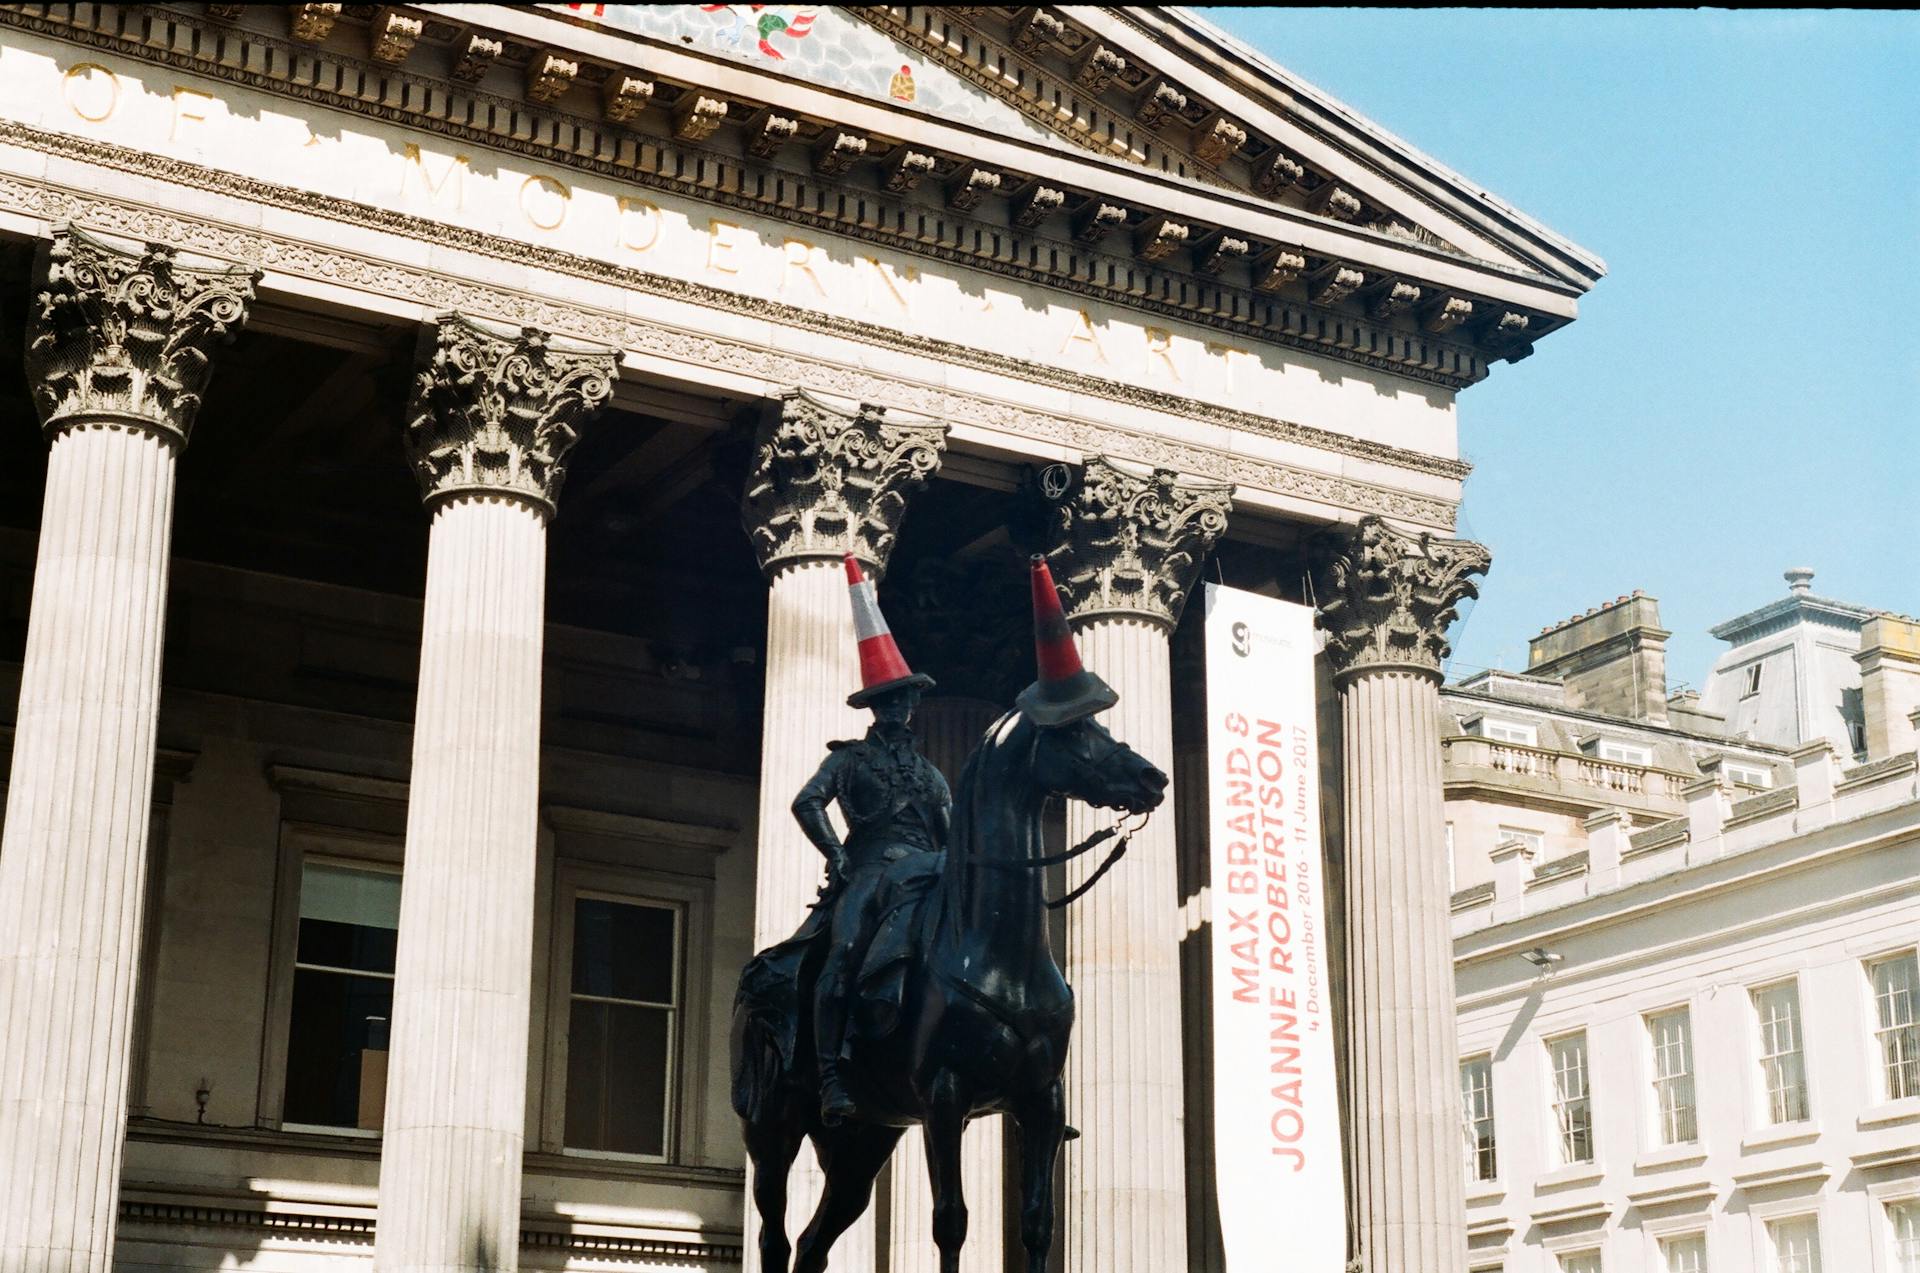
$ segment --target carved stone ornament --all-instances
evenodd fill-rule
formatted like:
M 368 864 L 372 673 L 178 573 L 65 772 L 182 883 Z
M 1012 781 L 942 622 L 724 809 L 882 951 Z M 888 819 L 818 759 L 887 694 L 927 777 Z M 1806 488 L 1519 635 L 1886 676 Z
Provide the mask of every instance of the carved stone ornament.
M 125 251 L 70 227 L 60 226 L 40 254 L 28 326 L 25 368 L 30 388 L 49 438 L 65 429 L 93 424 L 146 428 L 184 447 L 211 371 L 210 354 L 215 344 L 230 339 L 245 321 L 260 271 L 245 268 L 189 267 L 179 264 L 174 249 L 151 242 L 138 251 Z
M 946 201 L 948 206 L 960 211 L 969 211 L 976 207 L 986 195 L 999 193 L 1002 185 L 1002 175 L 967 162 L 946 182 Z
M 466 493 L 519 499 L 551 518 L 564 477 L 566 457 L 577 439 L 577 428 L 609 401 L 618 357 L 613 349 L 573 345 L 559 347 L 547 333 L 530 327 L 501 335 L 460 315 L 448 313 L 421 329 L 404 439 L 427 507 Z
M 401 13 L 389 6 L 382 6 L 376 12 L 370 31 L 370 55 L 375 61 L 392 65 L 400 65 L 406 61 L 424 31 L 424 20 Z
M 887 421 L 883 408 L 865 403 L 850 415 L 798 389 L 783 394 L 762 419 L 743 495 L 742 520 L 763 570 L 770 578 L 786 565 L 807 560 L 836 560 L 852 552 L 875 577 L 883 575 L 907 506 L 907 494 L 923 485 L 942 463 L 948 426 L 934 421 L 911 423 Z
M 1487 572 L 1491 557 L 1484 546 L 1470 541 L 1408 535 L 1371 516 L 1362 519 L 1343 548 L 1335 554 L 1328 569 L 1317 622 L 1328 634 L 1327 650 L 1338 682 L 1373 669 L 1413 670 L 1438 681 L 1450 649 L 1446 635 L 1460 601 L 1479 596 L 1471 576 Z
M 1098 618 L 1133 618 L 1172 631 L 1206 558 L 1227 527 L 1233 486 L 1213 483 L 1182 482 L 1173 470 L 1158 468 L 1143 476 L 1121 469 L 1105 456 L 1088 457 L 1077 491 L 1059 507 L 1049 563 L 1062 592 L 1070 621 L 1082 623 Z
M 464 47 L 455 44 L 457 50 L 450 72 L 451 77 L 458 82 L 471 84 L 480 81 L 504 52 L 504 41 L 472 32 L 467 32 Z
M 1150 88 L 1143 94 L 1136 117 L 1144 127 L 1155 128 L 1170 120 L 1178 119 L 1187 108 L 1188 98 L 1179 88 L 1163 79 L 1152 81 Z
M 291 37 L 299 42 L 317 44 L 325 41 L 331 32 L 344 7 L 343 3 L 306 3 L 289 6 Z

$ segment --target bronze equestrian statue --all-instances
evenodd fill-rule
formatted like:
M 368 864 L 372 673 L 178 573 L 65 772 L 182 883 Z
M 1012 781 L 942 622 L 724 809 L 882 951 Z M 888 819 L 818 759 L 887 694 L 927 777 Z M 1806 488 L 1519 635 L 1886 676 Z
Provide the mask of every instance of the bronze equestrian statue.
M 922 1125 L 935 1200 L 933 1227 L 943 1273 L 957 1273 L 968 1220 L 961 1190 L 961 1136 L 970 1117 L 1004 1112 L 1021 1126 L 1021 1232 L 1030 1273 L 1044 1273 L 1052 1243 L 1054 1168 L 1065 1129 L 1061 1077 L 1073 1021 L 1073 997 L 1048 946 L 1046 908 L 1071 901 L 1117 860 L 1125 834 L 1079 891 L 1051 904 L 1043 895 L 1042 870 L 1113 836 L 1105 831 L 1061 855 L 1043 855 L 1040 815 L 1053 795 L 1143 815 L 1162 802 L 1168 777 L 1092 719 L 1118 700 L 1111 688 L 1082 667 L 1046 564 L 1036 557 L 1031 570 L 1039 677 L 989 730 L 965 766 L 954 801 L 912 744 L 906 721 L 929 679 L 909 673 L 850 558 L 865 687 L 854 699 L 875 709 L 876 724 L 865 740 L 838 745 L 795 803 L 795 814 L 829 862 L 829 884 L 796 935 L 758 954 L 742 973 L 732 1024 L 732 1098 L 753 1167 L 753 1200 L 762 1221 L 759 1248 L 763 1273 L 790 1273 L 785 1214 L 788 1174 L 803 1140 L 811 1140 L 826 1177 L 821 1201 L 799 1242 L 791 1273 L 823 1273 L 832 1244 L 868 1206 L 874 1181 L 906 1127 Z M 850 821 L 844 845 L 823 815 L 834 798 Z

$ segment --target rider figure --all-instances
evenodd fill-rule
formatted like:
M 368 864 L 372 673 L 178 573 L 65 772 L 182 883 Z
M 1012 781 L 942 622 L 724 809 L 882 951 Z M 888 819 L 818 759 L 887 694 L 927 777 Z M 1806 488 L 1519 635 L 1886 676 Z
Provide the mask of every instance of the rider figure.
M 829 864 L 828 902 L 833 908 L 829 949 L 815 988 L 814 1019 L 823 1121 L 833 1126 L 856 1111 L 840 1072 L 860 948 L 871 927 L 887 864 L 911 854 L 945 848 L 953 800 L 944 777 L 920 752 L 908 723 L 923 691 L 934 686 L 931 677 L 909 671 L 881 616 L 872 590 L 850 553 L 846 559 L 861 657 L 863 688 L 848 698 L 850 706 L 871 708 L 875 721 L 861 740 L 829 742 L 829 755 L 792 803 L 793 816 Z M 843 844 L 827 816 L 826 805 L 837 800 L 849 831 Z

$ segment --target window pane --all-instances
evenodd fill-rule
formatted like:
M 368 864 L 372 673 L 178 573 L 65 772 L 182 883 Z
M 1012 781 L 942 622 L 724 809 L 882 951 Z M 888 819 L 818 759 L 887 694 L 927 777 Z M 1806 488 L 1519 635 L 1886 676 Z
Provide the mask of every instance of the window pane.
M 1561 1138 L 1562 1163 L 1567 1164 L 1593 1161 L 1593 1136 L 1587 1072 L 1586 1039 L 1582 1033 L 1548 1041 L 1554 1084 L 1554 1105 Z
M 1765 1118 L 1769 1125 L 1806 1120 L 1809 1111 L 1796 982 L 1787 982 L 1754 990 L 1752 996 L 1759 1037 L 1759 1048 L 1765 1096 Z
M 1652 1054 L 1652 1067 L 1658 1130 L 1663 1145 L 1687 1143 L 1696 1139 L 1695 1107 L 1691 1057 L 1690 1019 L 1686 1009 L 1647 1017 Z
M 287 1122 L 346 1127 L 379 1128 L 383 1107 L 392 983 L 387 979 L 305 969 L 295 969 L 283 1118 Z
M 398 924 L 401 877 L 396 873 L 307 862 L 302 867 L 299 928 L 296 959 L 299 963 L 376 972 L 392 973 Z
M 1893 1237 L 1894 1254 L 1893 1267 L 1896 1273 L 1920 1273 L 1920 1201 L 1909 1201 L 1888 1205 L 1888 1218 Z
M 573 951 L 572 984 L 573 992 L 667 1005 L 674 1002 L 675 911 L 663 907 L 628 904 L 583 897 L 576 900 Z
M 1821 1265 L 1816 1217 L 1806 1216 L 1770 1223 L 1768 1227 L 1771 1240 L 1773 1260 L 1773 1273 L 1820 1273 Z
M 1915 955 L 1911 953 L 1869 965 L 1877 1020 L 1876 1034 L 1882 1062 L 1884 1096 L 1888 1101 L 1920 1095 L 1920 1018 L 1916 1006 L 1920 999 L 1915 983 L 1920 981 Z
M 1480 1057 L 1461 1063 L 1461 1077 L 1466 1164 L 1469 1181 L 1489 1181 L 1497 1179 L 1497 1170 L 1490 1058 Z
M 671 1015 L 667 1010 L 576 999 L 571 1006 L 565 1141 L 568 1147 L 658 1156 L 665 1154 L 666 1109 L 671 1037 Z
M 1704 1234 L 1693 1234 L 1680 1237 L 1663 1239 L 1660 1245 L 1666 1273 L 1707 1273 L 1706 1252 L 1706 1240 Z
M 1580 1251 L 1559 1255 L 1559 1265 L 1561 1273 L 1602 1273 L 1601 1253 L 1597 1250 Z

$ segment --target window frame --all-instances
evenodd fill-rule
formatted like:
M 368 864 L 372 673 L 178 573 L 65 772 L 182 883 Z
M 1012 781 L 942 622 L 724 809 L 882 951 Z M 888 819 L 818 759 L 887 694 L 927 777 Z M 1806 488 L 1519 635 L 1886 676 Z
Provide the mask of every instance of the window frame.
M 292 1019 L 292 1002 L 297 959 L 301 883 L 304 864 L 310 860 L 356 869 L 380 870 L 401 876 L 404 890 L 403 836 L 301 821 L 282 821 L 272 941 L 269 960 L 268 1000 L 257 1111 L 261 1126 L 290 1133 L 380 1140 L 381 1130 L 283 1121 Z
M 1712 1248 L 1709 1230 L 1706 1226 L 1693 1223 L 1688 1227 L 1670 1231 L 1661 1231 L 1650 1234 L 1654 1249 L 1655 1262 L 1649 1266 L 1661 1273 L 1674 1273 L 1669 1255 L 1669 1246 L 1678 1242 L 1698 1239 L 1701 1257 L 1698 1273 L 1713 1273 Z
M 1653 749 L 1647 745 L 1602 737 L 1596 741 L 1594 752 L 1595 758 L 1608 763 L 1650 768 L 1653 760 Z M 1616 752 L 1628 754 L 1608 755 L 1609 748 Z
M 1771 768 L 1767 766 L 1721 757 L 1721 771 L 1728 781 L 1737 785 L 1769 790 L 1773 788 L 1773 774 Z M 1750 775 L 1754 780 L 1750 781 L 1741 775 Z
M 1812 1076 L 1806 1042 L 1805 1019 L 1799 974 L 1794 974 L 1748 985 L 1748 1014 L 1754 1059 L 1755 1091 L 1750 1106 L 1750 1126 L 1758 1132 L 1811 1124 L 1815 1118 Z M 1795 1032 L 1800 1066 L 1801 1101 L 1804 1112 L 1799 1119 L 1772 1120 L 1772 1091 L 1768 1069 L 1767 1037 L 1757 996 L 1761 994 L 1790 987 L 1793 995 Z M 1787 1053 L 1770 1054 L 1783 1057 Z
M 1553 1273 L 1580 1273 L 1571 1269 L 1567 1261 L 1592 1257 L 1591 1273 L 1605 1273 L 1606 1265 L 1603 1245 L 1583 1245 L 1567 1249 L 1554 1251 L 1554 1266 Z
M 1492 1053 L 1482 1052 L 1460 1058 L 1459 1067 L 1461 1076 L 1462 1130 L 1467 1171 L 1466 1182 L 1469 1187 L 1497 1183 L 1499 1179 L 1499 1148 L 1497 1106 L 1494 1094 Z M 1480 1092 L 1484 1097 L 1485 1115 L 1483 1120 L 1474 1114 L 1468 1103 L 1468 1093 L 1465 1080 L 1468 1066 L 1483 1064 L 1485 1068 L 1485 1083 Z M 1477 1130 L 1481 1121 L 1486 1123 L 1488 1135 L 1488 1154 L 1492 1162 L 1492 1171 L 1484 1176 L 1479 1173 L 1480 1148 Z
M 1775 1227 L 1805 1221 L 1812 1225 L 1815 1273 L 1826 1273 L 1825 1243 L 1821 1213 L 1820 1208 L 1807 1209 L 1804 1200 L 1796 1200 L 1795 1204 L 1774 1209 L 1755 1210 L 1759 1251 L 1755 1267 L 1769 1273 L 1784 1273 L 1778 1257 L 1778 1244 L 1775 1239 Z
M 1480 723 L 1480 731 L 1482 736 L 1492 741 L 1528 747 L 1538 747 L 1538 725 L 1518 721 L 1492 717 L 1483 717 Z M 1496 729 L 1509 730 L 1520 737 L 1508 737 L 1495 733 Z
M 561 858 L 556 861 L 548 917 L 548 954 L 546 972 L 544 1066 L 538 1109 L 540 1150 L 572 1159 L 660 1165 L 697 1163 L 706 1134 L 708 1024 L 704 1017 L 710 1001 L 713 888 L 711 882 L 651 869 Z M 675 1003 L 672 1009 L 663 1154 L 650 1155 L 566 1145 L 567 1068 L 570 1039 L 573 941 L 577 899 L 584 897 L 623 904 L 665 907 L 676 912 Z
M 1679 1003 L 1643 1012 L 1641 1018 L 1644 1053 L 1647 1060 L 1648 1123 L 1653 1150 L 1700 1144 L 1697 1072 L 1697 1056 L 1692 1028 L 1691 1003 Z M 1662 1052 L 1655 1028 L 1657 1021 L 1680 1018 L 1684 1035 L 1686 1070 L 1682 1074 L 1662 1075 Z M 1687 1106 L 1692 1135 L 1682 1138 L 1668 1138 L 1667 1112 L 1662 1103 L 1663 1084 L 1682 1084 L 1689 1098 Z
M 1897 1030 L 1914 1030 L 1920 1037 L 1920 946 L 1904 946 L 1864 956 L 1860 962 L 1866 999 L 1866 1023 L 1869 1036 L 1868 1055 L 1870 1090 L 1877 1103 L 1888 1104 L 1898 1101 L 1920 1100 L 1920 1075 L 1916 1076 L 1910 1089 L 1896 1095 L 1892 1088 L 1882 1035 Z M 1881 1021 L 1878 989 L 1873 975 L 1875 968 L 1901 960 L 1911 960 L 1914 964 L 1914 973 L 1907 986 L 1911 1020 L 1900 1025 L 1883 1028 Z M 1920 1056 L 1913 1061 L 1920 1068 Z
M 1591 1041 L 1589 1032 L 1584 1026 L 1541 1038 L 1545 1052 L 1550 1136 L 1557 1147 L 1554 1157 L 1557 1169 L 1599 1165 L 1597 1131 L 1594 1103 Z M 1560 1111 L 1561 1105 L 1559 1075 L 1554 1046 L 1577 1037 L 1582 1041 L 1581 1071 L 1583 1082 L 1582 1100 L 1586 1107 L 1586 1133 L 1588 1158 L 1576 1159 L 1568 1156 L 1568 1132 Z
M 1739 696 L 1741 700 L 1757 697 L 1761 691 L 1765 659 L 1759 659 L 1740 668 L 1743 679 L 1741 692 Z
M 1874 1213 L 1873 1225 L 1876 1235 L 1874 1246 L 1879 1257 L 1884 1260 L 1888 1273 L 1907 1273 L 1899 1259 L 1899 1233 L 1894 1212 L 1911 1208 L 1916 1224 L 1920 1224 L 1920 1180 L 1909 1179 L 1868 1186 L 1868 1199 Z M 1920 1260 L 1914 1266 L 1920 1269 Z

